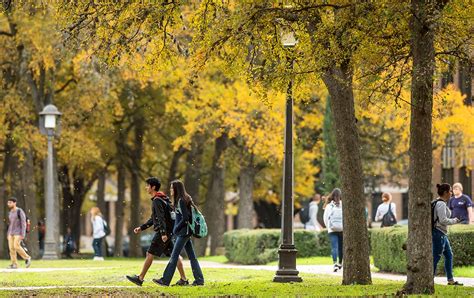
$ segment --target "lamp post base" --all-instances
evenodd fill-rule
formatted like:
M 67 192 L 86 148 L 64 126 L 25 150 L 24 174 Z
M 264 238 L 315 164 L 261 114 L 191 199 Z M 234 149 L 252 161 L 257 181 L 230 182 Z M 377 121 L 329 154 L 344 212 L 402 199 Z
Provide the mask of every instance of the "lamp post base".
M 275 277 L 273 278 L 273 282 L 279 282 L 283 283 L 292 282 L 302 282 L 302 278 L 298 276 L 299 272 L 296 268 L 296 257 L 297 251 L 294 245 L 284 245 L 282 244 L 278 252 L 279 254 L 279 268 L 276 273 Z
M 57 250 L 57 246 L 55 242 L 45 242 L 45 250 L 42 259 L 45 260 L 55 260 L 59 259 L 58 253 Z

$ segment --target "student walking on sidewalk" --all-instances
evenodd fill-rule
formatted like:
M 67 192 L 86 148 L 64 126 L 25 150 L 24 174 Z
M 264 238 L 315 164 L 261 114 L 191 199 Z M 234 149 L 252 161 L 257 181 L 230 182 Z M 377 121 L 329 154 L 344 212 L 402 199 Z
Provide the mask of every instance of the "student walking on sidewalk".
M 25 264 L 26 268 L 30 267 L 31 263 L 31 257 L 26 253 L 21 244 L 21 241 L 25 238 L 27 225 L 25 212 L 20 208 L 17 207 L 17 202 L 16 198 L 12 197 L 7 200 L 7 205 L 10 210 L 9 215 L 9 223 L 7 235 L 11 264 L 6 268 L 11 269 L 18 269 L 17 254 L 25 260 Z
M 326 203 L 324 214 L 324 222 L 328 230 L 328 234 L 330 239 L 331 247 L 331 253 L 334 264 L 334 272 L 336 272 L 342 268 L 343 254 L 343 219 L 341 195 L 341 191 L 339 188 L 335 188 L 328 197 Z
M 196 257 L 191 239 L 192 233 L 189 227 L 189 223 L 192 219 L 191 206 L 195 207 L 191 197 L 186 191 L 183 182 L 176 180 L 171 183 L 170 189 L 172 200 L 176 207 L 176 219 L 173 232 L 177 237 L 170 259 L 167 265 L 162 278 L 152 280 L 159 285 L 167 286 L 170 284 L 174 274 L 178 260 L 178 258 L 183 248 L 185 249 L 191 264 L 194 279 L 193 286 L 199 286 L 204 285 L 204 278 L 198 261 Z
M 436 276 L 437 265 L 442 255 L 444 255 L 445 261 L 444 266 L 448 281 L 448 285 L 463 285 L 455 280 L 454 282 L 453 271 L 453 255 L 447 233 L 448 233 L 448 225 L 458 224 L 461 221 L 457 218 L 450 219 L 451 213 L 446 203 L 448 202 L 451 196 L 452 192 L 451 186 L 446 183 L 442 184 L 437 184 L 437 192 L 439 196 L 436 200 L 433 201 L 431 206 L 432 210 L 432 250 L 433 256 L 434 276 Z
M 146 254 L 146 258 L 141 273 L 138 275 L 127 275 L 126 278 L 137 285 L 142 286 L 145 276 L 151 265 L 155 256 L 160 257 L 164 255 L 169 257 L 173 248 L 172 236 L 173 238 L 174 214 L 173 205 L 165 193 L 159 191 L 161 184 L 158 178 L 154 177 L 146 178 L 146 190 L 149 195 L 151 195 L 152 207 L 152 214 L 149 220 L 144 224 L 134 229 L 134 233 L 138 234 L 143 231 L 152 226 L 155 234 Z M 188 285 L 189 283 L 186 277 L 182 262 L 182 257 L 178 256 L 177 265 L 181 278 L 176 284 L 182 286 Z

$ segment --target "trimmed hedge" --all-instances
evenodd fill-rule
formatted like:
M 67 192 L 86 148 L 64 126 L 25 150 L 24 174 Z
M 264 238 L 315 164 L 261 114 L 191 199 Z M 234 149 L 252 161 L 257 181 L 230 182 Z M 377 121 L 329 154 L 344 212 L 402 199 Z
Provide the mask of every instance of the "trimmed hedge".
M 224 234 L 224 243 L 227 259 L 232 262 L 243 264 L 265 264 L 274 261 L 278 259 L 278 248 L 281 241 L 281 231 L 278 229 L 270 229 L 248 230 L 245 229 L 241 230 L 232 230 Z M 327 232 L 315 232 L 303 230 L 295 230 L 294 235 L 295 246 L 298 251 L 298 257 L 325 256 L 330 256 L 330 245 Z
M 378 268 L 382 271 L 402 273 L 406 273 L 406 251 L 402 249 L 402 245 L 407 241 L 408 231 L 407 227 L 396 226 L 391 228 L 375 229 L 371 230 L 371 242 L 372 254 L 374 261 L 374 266 Z M 474 227 L 466 225 L 457 225 L 449 228 L 448 236 L 453 252 L 454 258 L 453 266 L 469 266 L 474 265 Z M 438 271 L 443 270 L 444 262 L 442 258 L 438 265 Z M 426 254 L 431 254 L 431 251 Z

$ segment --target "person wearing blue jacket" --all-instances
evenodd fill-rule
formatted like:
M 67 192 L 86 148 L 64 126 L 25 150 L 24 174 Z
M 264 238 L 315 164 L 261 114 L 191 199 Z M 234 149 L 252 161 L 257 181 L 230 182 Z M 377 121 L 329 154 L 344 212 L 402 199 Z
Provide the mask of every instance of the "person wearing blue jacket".
M 171 257 L 166 267 L 162 278 L 153 280 L 157 285 L 167 286 L 170 284 L 176 269 L 179 256 L 183 248 L 185 249 L 191 264 L 193 275 L 195 280 L 192 285 L 196 286 L 200 286 L 204 285 L 204 277 L 195 253 L 191 239 L 192 233 L 189 227 L 189 224 L 192 219 L 191 206 L 195 206 L 190 195 L 186 191 L 183 183 L 179 180 L 171 181 L 170 194 L 176 209 L 176 218 L 173 233 L 176 237 L 176 241 L 171 254 Z

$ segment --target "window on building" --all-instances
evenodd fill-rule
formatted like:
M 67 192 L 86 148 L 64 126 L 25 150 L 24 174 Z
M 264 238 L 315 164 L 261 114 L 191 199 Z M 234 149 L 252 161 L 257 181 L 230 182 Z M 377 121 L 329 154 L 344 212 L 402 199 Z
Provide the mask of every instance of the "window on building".
M 462 184 L 463 188 L 463 193 L 466 194 L 472 198 L 472 177 L 473 171 L 471 170 L 468 171 L 466 167 L 461 167 L 459 170 L 459 182 Z
M 382 203 L 382 192 L 376 192 L 372 194 L 372 216 L 371 214 L 372 221 L 375 221 L 375 217 L 378 206 Z
M 409 199 L 409 193 L 407 192 L 403 193 L 402 194 L 402 219 L 407 219 L 408 217 Z
M 442 172 L 442 183 L 448 183 L 452 185 L 454 182 L 454 169 L 452 168 L 444 169 L 443 167 Z

